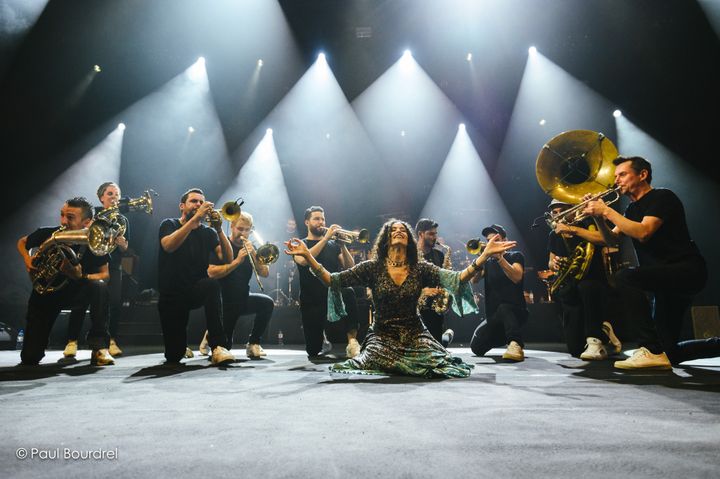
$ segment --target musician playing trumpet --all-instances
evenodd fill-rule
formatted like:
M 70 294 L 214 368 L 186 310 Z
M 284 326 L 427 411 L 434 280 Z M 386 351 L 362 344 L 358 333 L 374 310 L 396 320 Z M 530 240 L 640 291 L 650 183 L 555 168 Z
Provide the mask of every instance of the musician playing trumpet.
M 218 260 L 212 260 L 207 271 L 209 278 L 218 279 L 222 287 L 223 305 L 223 325 L 226 338 L 225 348 L 231 351 L 233 343 L 233 336 L 236 323 L 240 316 L 254 314 L 253 326 L 246 347 L 246 355 L 252 359 L 259 359 L 267 355 L 261 346 L 263 335 L 271 318 L 274 308 L 274 301 L 266 294 L 251 293 L 249 285 L 253 272 L 262 277 L 269 277 L 269 266 L 258 259 L 257 253 L 249 237 L 253 230 L 253 215 L 243 210 L 237 219 L 232 222 L 230 240 L 234 258 L 230 263 L 225 264 Z M 199 349 L 201 354 L 208 355 L 209 351 L 206 332 Z M 252 263 L 248 257 L 252 255 Z
M 158 305 L 165 348 L 165 357 L 168 363 L 178 363 L 187 354 L 187 326 L 190 310 L 203 307 L 205 312 L 209 343 L 211 347 L 213 364 L 220 364 L 234 361 L 234 356 L 225 348 L 226 340 L 223 328 L 221 288 L 219 282 L 208 276 L 209 257 L 214 255 L 221 263 L 229 263 L 233 257 L 231 245 L 222 228 L 222 218 L 213 208 L 213 203 L 205 201 L 203 190 L 193 187 L 182 195 L 179 205 L 181 217 L 164 219 L 159 228 L 159 300 Z M 210 217 L 211 228 L 203 224 Z
M 92 350 L 91 364 L 103 366 L 114 364 L 113 359 L 108 352 L 109 335 L 107 330 L 108 296 L 107 281 L 109 277 L 107 255 L 97 256 L 88 251 L 86 245 L 70 245 L 80 260 L 78 264 L 73 264 L 66 258 L 61 264 L 59 274 L 68 279 L 66 286 L 41 294 L 34 288 L 28 302 L 25 330 L 25 337 L 21 354 L 21 365 L 37 365 L 44 356 L 53 324 L 62 309 L 71 309 L 78 306 L 90 305 L 91 328 L 87 336 L 87 341 Z M 41 228 L 17 241 L 17 248 L 29 273 L 42 266 L 37 263 L 37 256 L 30 256 L 30 250 L 39 247 L 62 227 L 68 231 L 78 231 L 91 225 L 93 216 L 93 208 L 84 197 L 76 197 L 66 201 L 60 212 L 60 227 L 49 227 Z

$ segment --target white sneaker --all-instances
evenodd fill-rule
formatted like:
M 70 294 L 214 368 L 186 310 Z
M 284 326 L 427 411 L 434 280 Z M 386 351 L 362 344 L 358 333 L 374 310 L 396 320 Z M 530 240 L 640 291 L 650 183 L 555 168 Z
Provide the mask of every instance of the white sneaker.
M 91 365 L 101 366 L 112 365 L 114 364 L 114 360 L 109 353 L 107 349 L 102 349 L 98 350 L 93 350 L 91 356 Z
M 77 340 L 69 340 L 64 350 L 63 354 L 65 358 L 74 358 L 76 355 L 78 347 L 78 343 Z
M 356 338 L 351 338 L 348 342 L 346 349 L 346 355 L 348 359 L 353 358 L 359 355 L 361 350 L 361 347 Z
M 234 362 L 235 358 L 227 349 L 221 346 L 216 346 L 212 352 L 212 359 L 211 357 L 212 364 L 218 365 L 227 363 Z
M 324 355 L 330 353 L 332 350 L 332 343 L 329 342 L 326 337 L 324 337 L 320 355 L 321 354 Z
M 249 343 L 246 346 L 246 353 L 247 357 L 253 359 L 258 359 L 267 356 L 266 352 L 263 349 L 259 344 Z
M 508 360 L 516 361 L 517 362 L 524 361 L 524 352 L 522 347 L 516 341 L 511 341 L 508 346 L 506 351 L 503 353 L 502 358 Z
M 607 359 L 608 355 L 606 350 L 601 340 L 593 337 L 588 337 L 586 345 L 584 352 L 580 355 L 580 359 L 587 360 L 600 360 Z
M 199 346 L 199 353 L 204 356 L 209 356 L 210 354 L 210 349 L 208 339 L 208 331 L 205 331 L 205 333 L 203 337 Z
M 606 321 L 602 323 L 602 330 L 606 335 L 609 339 L 609 344 L 612 345 L 612 349 L 616 354 L 622 352 L 622 343 L 619 339 L 615 334 L 612 325 Z
M 122 351 L 119 347 L 116 342 L 113 338 L 111 338 L 109 343 L 109 347 L 108 350 L 110 355 L 114 357 L 122 355 Z
M 184 357 L 189 359 L 194 357 L 194 354 L 192 350 L 188 347 L 186 347 Z
M 441 338 L 441 342 L 443 346 L 443 347 L 447 348 L 452 341 L 454 336 L 454 331 L 451 329 L 447 329 L 443 334 Z
M 640 369 L 644 368 L 663 369 L 668 370 L 673 368 L 666 354 L 663 352 L 659 354 L 654 354 L 644 347 L 635 350 L 635 351 L 631 357 L 625 360 L 615 362 L 614 367 L 621 369 Z

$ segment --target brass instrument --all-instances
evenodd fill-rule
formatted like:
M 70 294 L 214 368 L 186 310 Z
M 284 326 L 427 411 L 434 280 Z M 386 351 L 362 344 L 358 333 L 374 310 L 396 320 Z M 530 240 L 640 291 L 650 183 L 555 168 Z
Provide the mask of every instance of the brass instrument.
M 472 255 L 480 255 L 488 244 L 479 237 L 478 238 L 474 238 L 467 241 L 466 246 L 466 251 Z
M 126 235 L 127 227 L 127 221 L 120 211 L 143 211 L 148 214 L 152 214 L 153 208 L 152 196 L 158 196 L 152 189 L 148 189 L 140 197 L 132 199 L 128 198 L 122 198 L 112 206 L 99 211 L 94 218 L 94 222 L 105 222 L 107 226 L 112 232 L 115 238 Z M 114 251 L 117 245 L 113 239 L 111 246 L 107 253 Z
M 620 197 L 620 187 L 618 186 L 593 195 L 587 199 L 569 208 L 554 215 L 550 213 L 545 214 L 546 221 L 553 231 L 557 224 L 573 225 L 585 220 L 588 216 L 582 212 L 588 203 L 602 199 L 606 204 L 611 204 L 617 201 Z
M 236 199 L 238 200 L 225 202 L 219 211 L 218 209 L 209 210 L 203 220 L 211 227 L 222 224 L 223 219 L 232 222 L 236 221 L 240 216 L 242 211 L 241 206 L 245 203 L 241 198 Z
M 66 230 L 64 226 L 54 232 L 50 237 L 41 244 L 32 260 L 34 268 L 30 273 L 33 287 L 40 295 L 61 290 L 67 284 L 68 278 L 59 270 L 66 259 L 73 265 L 79 264 L 79 258 L 70 245 L 86 245 L 91 252 L 98 256 L 105 255 L 110 251 L 116 237 L 115 230 L 104 221 L 92 222 L 89 227 L 78 230 Z
M 275 263 L 279 257 L 279 251 L 278 247 L 270 243 L 265 243 L 256 250 L 256 254 L 257 262 L 262 265 L 267 265 Z M 241 237 L 245 251 L 249 260 L 254 273 L 255 273 L 255 277 L 260 290 L 264 292 L 264 288 L 260 279 L 260 275 L 258 274 L 257 265 L 248 247 L 249 239 Z
M 617 196 L 608 203 L 616 202 L 619 197 L 619 189 L 615 187 L 614 175 L 615 167 L 612 162 L 619 154 L 615 146 L 604 134 L 588 130 L 572 130 L 555 136 L 543 146 L 536 159 L 536 175 L 542 190 L 555 199 L 575 206 L 557 215 L 546 215 L 548 225 L 553 229 L 558 223 L 573 224 L 586 218 L 582 211 L 589 201 L 604 199 L 613 194 Z M 580 280 L 587 274 L 595 249 L 594 245 L 589 242 L 580 242 L 563 263 L 556 277 L 548 287 L 551 296 L 571 279 Z M 589 200 L 581 200 L 588 194 L 593 195 Z
M 431 307 L 436 313 L 441 315 L 446 313 L 450 305 L 451 301 L 449 292 L 445 289 L 443 289 L 441 294 L 435 296 L 432 301 Z M 436 244 L 440 246 L 444 251 L 445 254 L 442 266 L 443 269 L 452 270 L 451 251 L 450 247 L 438 242 Z
M 367 229 L 362 229 L 358 231 L 354 231 L 348 230 L 340 229 L 336 230 L 332 238 L 337 241 L 349 244 L 356 242 L 363 244 L 369 242 L 370 235 Z M 328 228 L 323 228 L 323 234 Z

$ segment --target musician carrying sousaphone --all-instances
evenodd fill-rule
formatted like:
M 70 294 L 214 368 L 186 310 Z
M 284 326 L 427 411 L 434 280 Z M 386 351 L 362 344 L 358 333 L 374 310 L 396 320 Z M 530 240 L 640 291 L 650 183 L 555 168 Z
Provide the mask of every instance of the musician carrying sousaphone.
M 582 215 L 582 200 L 585 195 L 610 196 L 612 200 L 617 198 L 613 188 L 614 181 L 612 160 L 617 154 L 615 147 L 603 134 L 584 130 L 576 130 L 563 133 L 550 140 L 542 149 L 537 160 L 537 174 L 539 183 L 553 199 L 548 206 L 546 217 L 551 228 L 548 240 L 548 268 L 555 273 L 549 284 L 549 293 L 560 302 L 563 313 L 563 325 L 567 347 L 570 354 L 585 360 L 602 360 L 608 357 L 607 342 L 611 353 L 619 353 L 622 347 L 610 323 L 606 321 L 609 286 L 600 249 L 602 244 L 592 232 L 597 230 L 598 226 L 592 218 Z
M 33 290 L 28 301 L 23 348 L 21 352 L 21 365 L 37 365 L 43 358 L 53 324 L 62 309 L 71 309 L 77 305 L 90 305 L 91 327 L 87 336 L 87 341 L 92 350 L 91 363 L 100 366 L 110 365 L 115 362 L 108 352 L 109 335 L 107 330 L 108 292 L 106 281 L 109 277 L 107 254 L 102 254 L 109 246 L 105 239 L 113 239 L 99 227 L 92 228 L 93 208 L 84 197 L 76 197 L 67 200 L 60 210 L 60 227 L 43 227 L 19 239 L 17 248 L 33 281 Z M 34 255 L 29 253 L 36 248 Z

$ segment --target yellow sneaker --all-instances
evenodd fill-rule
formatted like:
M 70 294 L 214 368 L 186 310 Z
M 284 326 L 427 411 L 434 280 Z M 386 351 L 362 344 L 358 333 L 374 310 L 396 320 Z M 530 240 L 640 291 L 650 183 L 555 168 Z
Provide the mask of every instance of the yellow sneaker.
M 204 356 L 209 356 L 211 352 L 208 340 L 208 331 L 205 331 L 205 333 L 203 337 L 199 346 L 199 353 Z
M 629 370 L 636 369 L 641 369 L 645 368 L 650 369 L 658 369 L 669 370 L 673 368 L 666 354 L 663 352 L 659 354 L 654 354 L 644 347 L 635 350 L 631 357 L 625 360 L 615 362 L 614 365 L 616 368 Z
M 194 357 L 194 353 L 193 352 L 190 348 L 186 347 L 186 351 L 185 352 L 184 357 L 189 359 Z
M 516 341 L 511 341 L 502 356 L 503 359 L 508 360 L 519 362 L 524 361 L 524 352 L 522 347 Z
M 246 347 L 246 354 L 248 358 L 253 359 L 258 359 L 267 356 L 266 352 L 263 349 L 259 344 L 248 343 Z
M 108 351 L 110 355 L 114 357 L 121 356 L 123 353 L 121 349 L 118 346 L 116 342 L 113 338 L 111 338 L 109 344 L 109 346 Z
M 93 350 L 91 357 L 91 365 L 101 366 L 112 365 L 114 364 L 114 360 L 109 353 L 107 349 L 102 349 L 98 350 Z
M 346 348 L 346 355 L 348 359 L 354 358 L 360 354 L 361 348 L 360 344 L 358 342 L 356 338 L 350 339 Z
M 213 365 L 217 365 L 229 363 L 234 362 L 235 358 L 227 349 L 221 346 L 216 346 L 213 350 L 211 360 Z
M 76 355 L 78 347 L 78 343 L 77 340 L 69 340 L 65 348 L 63 353 L 64 357 L 69 358 L 74 358 Z

